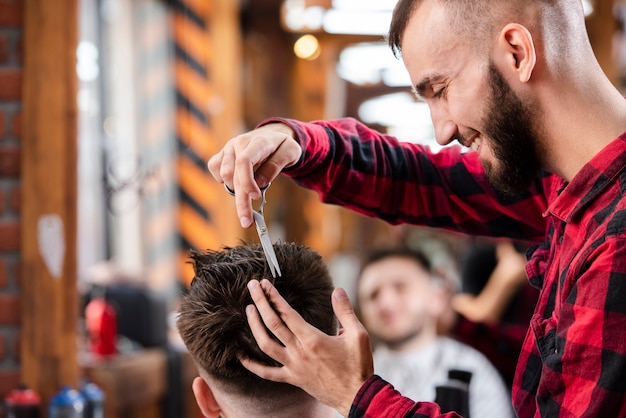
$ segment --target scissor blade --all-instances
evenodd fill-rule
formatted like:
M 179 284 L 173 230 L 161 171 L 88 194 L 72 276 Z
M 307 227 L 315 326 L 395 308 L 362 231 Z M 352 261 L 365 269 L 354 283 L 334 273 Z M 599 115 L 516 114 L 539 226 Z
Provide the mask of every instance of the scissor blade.
M 276 274 L 277 274 L 275 266 L 273 261 L 272 261 L 270 249 L 271 248 L 271 244 L 267 244 L 266 241 L 266 236 L 262 236 L 264 237 L 261 237 L 261 243 L 264 250 L 267 261 L 273 278 L 276 278 Z
M 265 253 L 268 264 L 273 277 L 276 278 L 276 275 L 282 276 L 275 253 L 273 247 L 266 224 L 262 215 L 254 211 L 253 210 L 253 215 L 255 223 L 261 244 Z

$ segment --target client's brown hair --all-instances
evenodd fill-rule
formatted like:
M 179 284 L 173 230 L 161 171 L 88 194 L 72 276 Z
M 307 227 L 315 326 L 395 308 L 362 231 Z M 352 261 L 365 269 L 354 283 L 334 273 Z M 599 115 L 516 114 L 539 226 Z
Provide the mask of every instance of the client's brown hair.
M 329 335 L 336 335 L 337 323 L 331 305 L 332 281 L 326 266 L 320 255 L 311 249 L 297 244 L 283 243 L 274 246 L 282 277 L 272 278 L 262 247 L 258 245 L 243 245 L 235 247 L 226 247 L 219 251 L 191 252 L 190 256 L 196 273 L 188 292 L 183 297 L 177 321 L 177 326 L 182 338 L 198 367 L 222 383 L 229 390 L 255 397 L 268 396 L 301 390 L 288 384 L 267 381 L 251 373 L 242 366 L 238 358 L 249 358 L 270 365 L 278 365 L 260 350 L 252 334 L 246 319 L 245 307 L 252 303 L 246 284 L 253 279 L 269 279 L 285 299 L 307 322 Z

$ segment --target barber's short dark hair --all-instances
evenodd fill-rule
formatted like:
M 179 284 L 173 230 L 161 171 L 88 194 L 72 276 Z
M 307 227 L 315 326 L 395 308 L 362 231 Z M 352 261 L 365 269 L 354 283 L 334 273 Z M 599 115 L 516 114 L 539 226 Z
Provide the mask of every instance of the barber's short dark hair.
M 400 55 L 402 49 L 401 44 L 402 37 L 406 29 L 408 22 L 416 8 L 423 0 L 399 0 L 396 4 L 392 15 L 392 19 L 387 39 L 389 46 L 397 57 Z
M 320 255 L 311 249 L 304 246 L 290 243 L 274 244 L 282 277 L 272 278 L 263 250 L 260 245 L 242 245 L 234 247 L 225 247 L 219 251 L 192 251 L 190 256 L 195 272 L 195 276 L 187 293 L 183 296 L 177 321 L 177 326 L 183 341 L 198 367 L 223 384 L 226 389 L 251 397 L 267 397 L 269 403 L 272 395 L 301 390 L 288 384 L 267 381 L 246 370 L 240 363 L 239 358 L 248 358 L 268 365 L 279 366 L 259 349 L 247 322 L 245 311 L 246 306 L 253 303 L 246 285 L 252 279 L 268 279 L 296 311 L 309 323 L 331 336 L 337 333 L 337 321 L 332 310 L 331 297 L 333 286 L 328 270 Z
M 436 0 L 444 6 L 450 15 L 450 30 L 464 38 L 471 39 L 478 47 L 498 27 L 499 17 L 504 10 L 513 10 L 519 7 L 517 3 L 527 2 L 526 3 L 536 2 L 553 3 L 559 0 Z M 397 58 L 401 55 L 402 47 L 402 38 L 410 20 L 417 8 L 421 6 L 424 0 L 399 0 L 396 4 L 393 12 L 387 39 L 388 44 Z

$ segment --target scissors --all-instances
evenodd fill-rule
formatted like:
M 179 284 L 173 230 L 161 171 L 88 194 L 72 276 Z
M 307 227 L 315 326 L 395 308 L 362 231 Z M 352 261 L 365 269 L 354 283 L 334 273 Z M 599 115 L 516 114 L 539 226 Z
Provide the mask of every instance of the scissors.
M 272 276 L 276 279 L 276 275 L 282 276 L 275 253 L 264 218 L 263 212 L 263 208 L 266 203 L 265 194 L 271 183 L 268 183 L 265 187 L 260 188 L 262 196 L 260 205 L 257 210 L 252 210 L 255 223 L 262 247 L 269 265 Z M 224 182 L 224 186 L 226 190 L 230 195 L 235 196 L 235 192 L 231 190 Z

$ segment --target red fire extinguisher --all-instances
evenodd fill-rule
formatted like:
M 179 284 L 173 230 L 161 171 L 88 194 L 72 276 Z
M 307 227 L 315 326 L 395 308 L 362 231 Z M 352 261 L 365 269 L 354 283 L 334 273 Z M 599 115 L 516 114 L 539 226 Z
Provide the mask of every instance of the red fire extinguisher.
M 115 308 L 102 297 L 96 297 L 89 302 L 85 309 L 86 328 L 89 335 L 90 345 L 90 349 L 93 354 L 100 356 L 108 356 L 116 354 L 117 329 Z

